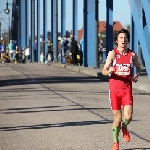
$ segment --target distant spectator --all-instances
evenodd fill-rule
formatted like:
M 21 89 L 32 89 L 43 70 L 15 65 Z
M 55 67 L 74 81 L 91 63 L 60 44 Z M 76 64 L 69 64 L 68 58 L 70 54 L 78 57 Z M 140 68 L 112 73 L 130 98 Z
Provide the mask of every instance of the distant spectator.
M 83 51 L 84 50 L 83 45 L 83 36 L 80 41 L 80 51 Z
M 102 50 L 103 56 L 103 63 L 107 62 L 106 61 L 106 45 L 103 40 L 104 39 L 100 39 L 99 48 L 101 52 Z
M 35 40 L 35 42 L 33 46 L 34 56 L 34 60 L 33 58 L 34 62 L 37 62 L 37 40 Z
M 66 37 L 65 35 L 64 38 L 63 44 L 64 48 L 64 55 L 66 55 L 67 47 L 67 46 L 69 42 L 67 38 Z
M 30 55 L 30 47 L 28 45 L 25 49 L 25 62 L 28 63 L 29 63 Z
M 54 62 L 53 47 L 53 45 L 50 39 L 49 37 L 47 41 L 45 41 L 43 42 L 47 44 L 46 60 L 47 62 L 48 60 L 48 56 L 50 53 L 51 61 L 52 62 Z
M 19 63 L 19 47 L 17 45 L 14 52 L 15 54 L 15 63 Z
M 8 45 L 9 52 L 10 62 L 12 62 L 13 55 L 14 49 L 14 45 L 12 40 L 10 40 L 10 43 Z
M 61 47 L 60 52 L 60 58 L 61 64 L 64 64 L 65 63 L 64 52 L 64 40 L 65 39 L 61 38 L 60 43 L 59 43 Z
M 103 40 L 104 39 L 100 39 L 99 48 L 101 51 L 106 51 L 106 50 L 105 47 L 106 49 L 106 45 Z
M 5 63 L 9 63 L 10 62 L 9 55 L 9 51 L 6 47 L 6 52 L 3 57 L 4 64 Z
M 2 41 L 2 44 L 0 46 L 1 60 L 3 60 L 3 58 L 6 52 L 6 48 L 5 41 Z
M 72 54 L 72 61 L 73 65 L 77 65 L 77 56 L 78 48 L 78 44 L 76 40 L 75 40 L 73 36 L 71 39 L 71 47 L 70 45 L 71 49 L 70 47 Z

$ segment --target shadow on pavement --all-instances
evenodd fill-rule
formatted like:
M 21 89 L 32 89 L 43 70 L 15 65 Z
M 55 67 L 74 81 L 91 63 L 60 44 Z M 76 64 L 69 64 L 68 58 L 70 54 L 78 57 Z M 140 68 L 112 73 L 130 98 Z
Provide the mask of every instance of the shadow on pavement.
M 113 122 L 109 121 L 83 121 L 81 122 L 66 122 L 62 123 L 50 124 L 41 124 L 37 125 L 23 126 L 6 127 L 2 127 L 1 126 L 0 131 L 9 131 L 22 130 L 37 129 L 42 129 L 56 127 L 54 128 L 59 127 L 65 127 L 80 126 L 94 125 L 99 124 L 108 124 Z
M 130 131 L 131 133 L 132 134 L 141 139 L 142 140 L 146 141 L 146 142 L 150 143 L 150 139 L 147 139 L 145 136 L 145 138 L 136 133 L 132 131 Z
M 150 93 L 144 92 L 142 92 L 138 90 L 135 89 L 133 89 L 139 93 L 135 93 L 132 95 L 150 95 Z
M 41 90 L 40 88 L 40 90 L 38 89 L 39 90 L 32 88 L 27 89 L 29 88 L 27 88 L 23 90 L 22 88 L 15 88 L 11 89 L 1 89 L 0 92 L 30 92 L 28 91 L 33 92 L 40 91 L 38 92 L 42 91 L 40 92 L 48 91 L 44 89 Z M 91 91 L 93 92 L 88 91 L 89 92 L 87 93 L 87 91 L 82 91 L 80 90 L 76 91 L 72 90 L 73 91 L 69 90 L 55 90 L 56 92 L 67 93 L 80 93 L 92 94 L 90 93 L 95 94 L 109 94 L 109 91 L 105 92 L 101 91 L 103 92 L 100 91 L 96 92 Z M 49 93 L 50 94 L 45 94 L 45 93 L 42 95 L 53 95 Z M 16 97 L 18 96 L 5 96 L 8 97 Z M 22 96 L 27 96 L 25 95 L 21 95 Z M 20 94 L 19 96 L 18 97 L 20 97 Z
M 19 110 L 23 110 L 36 109 L 49 108 L 53 108 L 60 107 L 62 106 L 42 106 L 44 107 L 39 106 L 41 107 L 36 107 L 22 108 L 12 108 L 4 109 L 0 109 L 0 111 L 10 111 Z
M 150 150 L 150 148 L 133 148 L 131 149 L 121 149 L 124 150 Z
M 33 78 L 19 79 L 12 79 L 4 80 L 0 80 L 0 87 L 14 85 L 19 85 L 34 84 L 49 84 L 53 83 L 51 84 L 57 83 L 55 84 L 59 83 L 57 84 L 64 83 L 89 83 L 104 82 L 109 82 L 105 79 L 98 79 L 95 77 L 69 77 L 71 76 L 64 77 L 50 76 L 52 77 L 37 78 L 31 79 Z
M 79 111 L 84 110 L 82 111 L 87 110 L 91 110 L 89 111 L 96 110 L 102 110 L 102 109 L 106 110 L 110 110 L 110 108 L 85 108 L 81 107 L 83 108 L 78 108 L 64 109 L 55 109 L 47 110 L 49 109 L 41 110 L 28 110 L 31 109 L 38 109 L 35 107 L 31 108 L 12 108 L 0 110 L 2 114 L 7 114 L 22 113 L 31 113 L 46 112 L 51 112 L 56 111 L 54 112 L 59 111 L 57 112 L 62 111 L 75 111 L 73 110 Z M 42 108 L 49 108 L 62 107 L 60 106 L 50 106 L 48 107 L 39 107 L 39 109 Z M 9 112 L 4 112 L 7 111 Z
M 147 68 L 142 68 L 141 71 L 140 76 L 148 76 L 146 69 Z

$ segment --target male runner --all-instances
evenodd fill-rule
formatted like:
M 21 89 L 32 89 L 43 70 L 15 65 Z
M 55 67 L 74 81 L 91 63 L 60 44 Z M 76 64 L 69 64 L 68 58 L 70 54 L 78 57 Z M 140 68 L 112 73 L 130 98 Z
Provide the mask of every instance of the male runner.
M 114 142 L 112 148 L 112 150 L 119 150 L 119 142 L 118 138 L 120 130 L 122 129 L 123 134 L 123 138 L 125 142 L 129 142 L 130 140 L 130 135 L 127 129 L 127 125 L 131 122 L 132 118 L 133 106 L 132 85 L 132 81 L 137 82 L 138 81 L 138 77 L 140 73 L 141 69 L 139 64 L 138 61 L 136 53 L 135 53 L 128 48 L 127 47 L 128 42 L 129 38 L 129 33 L 126 29 L 122 29 L 116 33 L 115 37 L 115 41 L 118 47 L 109 52 L 106 62 L 103 69 L 102 74 L 106 76 L 109 75 L 110 79 L 109 80 L 109 96 L 112 112 L 113 110 L 114 120 L 112 129 L 113 131 L 113 136 Z M 132 64 L 135 65 L 136 69 L 137 70 L 135 75 L 133 77 L 132 74 Z M 121 106 L 124 110 L 124 114 L 122 115 Z M 124 117 L 122 120 L 123 115 Z

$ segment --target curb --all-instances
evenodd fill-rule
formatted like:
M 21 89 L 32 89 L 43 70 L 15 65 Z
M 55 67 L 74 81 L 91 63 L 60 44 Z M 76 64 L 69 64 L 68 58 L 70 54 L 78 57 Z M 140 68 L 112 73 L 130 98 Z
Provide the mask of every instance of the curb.
M 81 66 L 75 66 L 63 65 L 54 63 L 53 66 L 56 67 L 60 67 L 68 70 L 77 72 L 88 75 L 98 78 L 103 79 L 108 81 L 109 77 L 105 76 L 102 75 L 101 68 L 99 68 L 99 72 L 97 71 L 98 69 L 90 68 L 86 67 L 88 68 L 84 68 Z M 148 82 L 147 84 L 136 82 L 138 83 L 134 83 L 132 84 L 133 88 L 133 89 L 142 91 L 148 93 L 150 93 L 150 85 Z M 93 71 L 94 70 L 96 71 Z
M 146 85 L 138 83 L 136 83 L 131 86 L 133 86 L 133 90 L 134 89 L 146 92 L 146 93 L 150 93 L 150 85 Z

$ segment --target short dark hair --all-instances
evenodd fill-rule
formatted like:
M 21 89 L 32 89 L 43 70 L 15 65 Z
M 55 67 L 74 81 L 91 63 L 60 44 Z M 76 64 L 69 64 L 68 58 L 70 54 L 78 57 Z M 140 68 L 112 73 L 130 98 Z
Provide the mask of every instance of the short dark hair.
M 71 37 L 72 42 L 74 39 L 74 37 Z
M 125 33 L 127 36 L 129 42 L 130 40 L 130 35 L 129 31 L 125 29 L 120 29 L 122 30 L 116 31 L 114 41 L 115 39 L 115 43 L 116 42 L 120 33 Z

